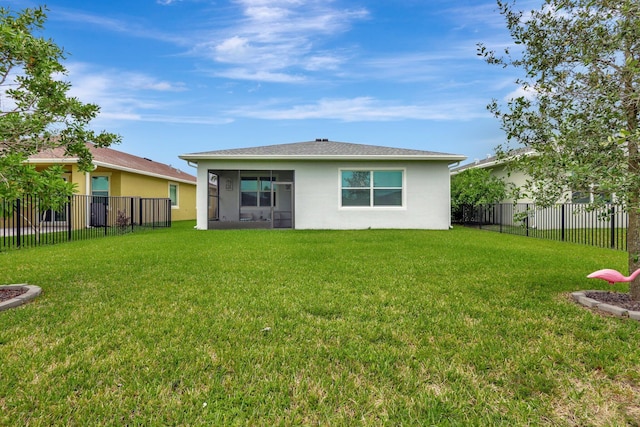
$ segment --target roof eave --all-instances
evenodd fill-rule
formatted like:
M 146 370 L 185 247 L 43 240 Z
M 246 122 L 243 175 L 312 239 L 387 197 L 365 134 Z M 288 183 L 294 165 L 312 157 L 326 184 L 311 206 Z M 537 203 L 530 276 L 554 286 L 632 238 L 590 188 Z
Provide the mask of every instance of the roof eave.
M 413 161 L 447 161 L 453 163 L 465 160 L 468 157 L 461 155 L 400 155 L 257 155 L 233 155 L 189 154 L 185 154 L 177 157 L 188 161 L 209 160 L 311 160 L 326 161 L 337 160 L 360 161 L 396 161 L 400 160 Z
M 98 166 L 133 173 L 157 178 L 164 179 L 171 181 L 184 183 L 194 185 L 196 185 L 196 182 L 190 180 L 168 175 L 154 173 L 132 168 L 121 166 L 99 161 L 95 161 L 91 162 L 96 166 Z
M 110 163 L 93 160 L 91 164 L 107 168 L 117 170 L 158 178 L 192 185 L 196 185 L 195 181 L 168 175 L 160 174 L 122 166 L 116 165 Z M 27 159 L 26 163 L 33 164 L 76 164 L 79 159 L 77 158 L 41 158 L 39 159 Z

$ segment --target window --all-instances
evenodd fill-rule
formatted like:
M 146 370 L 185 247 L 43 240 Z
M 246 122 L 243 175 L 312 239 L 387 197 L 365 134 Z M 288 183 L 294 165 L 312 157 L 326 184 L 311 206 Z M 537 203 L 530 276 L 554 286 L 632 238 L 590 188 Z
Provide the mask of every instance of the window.
M 242 177 L 240 185 L 241 197 L 241 206 L 245 207 L 250 206 L 271 207 L 271 191 L 272 181 L 275 181 L 275 178 L 265 177 Z M 274 205 L 275 203 L 275 192 L 274 194 Z
M 109 176 L 91 176 L 91 194 L 93 197 L 93 203 L 108 203 L 109 189 Z
M 593 187 L 589 190 L 585 191 L 572 191 L 572 203 L 587 204 L 596 202 L 601 203 L 613 203 L 614 198 L 612 194 L 606 192 L 598 191 L 597 187 Z
M 179 193 L 178 188 L 179 190 L 178 184 L 173 183 L 169 183 L 169 197 L 171 201 L 171 206 L 177 208 L 178 206 L 178 195 Z
M 591 202 L 590 194 L 587 190 L 587 192 L 583 191 L 573 191 L 572 194 L 572 203 L 580 204 L 589 203 Z
M 341 173 L 341 205 L 344 207 L 363 206 L 367 207 L 402 206 L 403 196 L 403 170 L 375 170 L 371 171 L 351 170 L 343 170 Z

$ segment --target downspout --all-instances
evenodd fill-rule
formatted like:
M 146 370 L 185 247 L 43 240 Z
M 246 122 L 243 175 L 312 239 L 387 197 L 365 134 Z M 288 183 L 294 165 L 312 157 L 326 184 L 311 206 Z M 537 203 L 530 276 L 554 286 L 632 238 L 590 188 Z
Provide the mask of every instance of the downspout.
M 90 188 L 90 184 L 91 172 L 85 172 L 85 188 L 86 198 L 85 202 L 86 214 L 87 221 L 85 225 L 86 229 L 91 227 L 91 208 L 90 197 L 91 193 Z M 94 163 L 92 170 L 93 172 L 98 168 Z
M 85 202 L 86 216 L 84 217 L 88 219 L 86 222 L 85 226 L 86 228 L 90 228 L 90 220 L 91 216 L 90 205 L 90 200 L 89 196 L 90 190 L 90 172 L 84 172 L 85 176 L 85 194 L 86 192 Z

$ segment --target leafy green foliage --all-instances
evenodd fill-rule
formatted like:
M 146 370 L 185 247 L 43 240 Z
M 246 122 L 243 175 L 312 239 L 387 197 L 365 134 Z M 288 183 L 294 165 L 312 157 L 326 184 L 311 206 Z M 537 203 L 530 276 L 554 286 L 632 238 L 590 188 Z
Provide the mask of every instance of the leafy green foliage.
M 573 191 L 590 191 L 615 195 L 618 201 L 624 203 L 630 214 L 629 227 L 629 253 L 640 253 L 640 133 L 638 126 L 640 114 L 640 4 L 635 0 L 546 0 L 540 9 L 525 12 L 517 10 L 514 2 L 497 0 L 515 45 L 500 55 L 480 44 L 478 53 L 490 63 L 522 69 L 524 75 L 516 81 L 522 88 L 521 95 L 507 101 L 505 106 L 495 100 L 488 107 L 501 122 L 509 142 L 498 149 L 509 157 L 514 150 L 523 146 L 534 149 L 537 156 L 517 156 L 512 166 L 531 175 L 526 189 L 540 205 L 546 206 L 564 200 Z M 640 281 L 631 289 L 635 299 L 640 299 Z M 630 255 L 629 269 L 634 270 L 640 267 Z M 607 199 L 596 199 L 596 203 L 604 204 Z
M 67 72 L 61 62 L 64 58 L 64 51 L 50 40 L 35 35 L 42 29 L 46 18 L 45 9 L 40 7 L 15 13 L 7 8 L 0 8 L 0 95 L 2 99 L 0 106 L 0 198 L 9 199 L 28 194 L 37 196 L 54 207 L 60 202 L 59 197 L 64 198 L 72 193 L 73 187 L 62 180 L 60 168 L 55 168 L 45 173 L 37 174 L 32 167 L 24 163 L 29 156 L 49 148 L 64 147 L 66 154 L 78 158 L 80 170 L 90 170 L 92 158 L 85 142 L 91 142 L 98 146 L 107 146 L 119 140 L 118 136 L 105 132 L 96 133 L 88 128 L 89 123 L 99 113 L 99 106 L 92 104 L 84 104 L 76 98 L 66 96 L 71 84 L 61 79 Z
M 451 177 L 451 207 L 455 219 L 459 215 L 463 206 L 468 205 L 474 206 L 486 204 L 498 203 L 506 198 L 507 194 L 507 187 L 505 182 L 501 179 L 491 174 L 487 169 L 471 168 L 463 171 Z

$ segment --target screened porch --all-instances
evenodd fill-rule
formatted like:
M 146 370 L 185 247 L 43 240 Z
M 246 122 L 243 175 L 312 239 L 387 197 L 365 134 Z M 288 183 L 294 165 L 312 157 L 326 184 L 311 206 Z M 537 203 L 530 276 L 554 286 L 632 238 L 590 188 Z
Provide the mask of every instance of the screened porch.
M 268 228 L 294 228 L 294 171 L 290 170 L 208 170 L 208 189 L 207 216 L 209 229 Z

